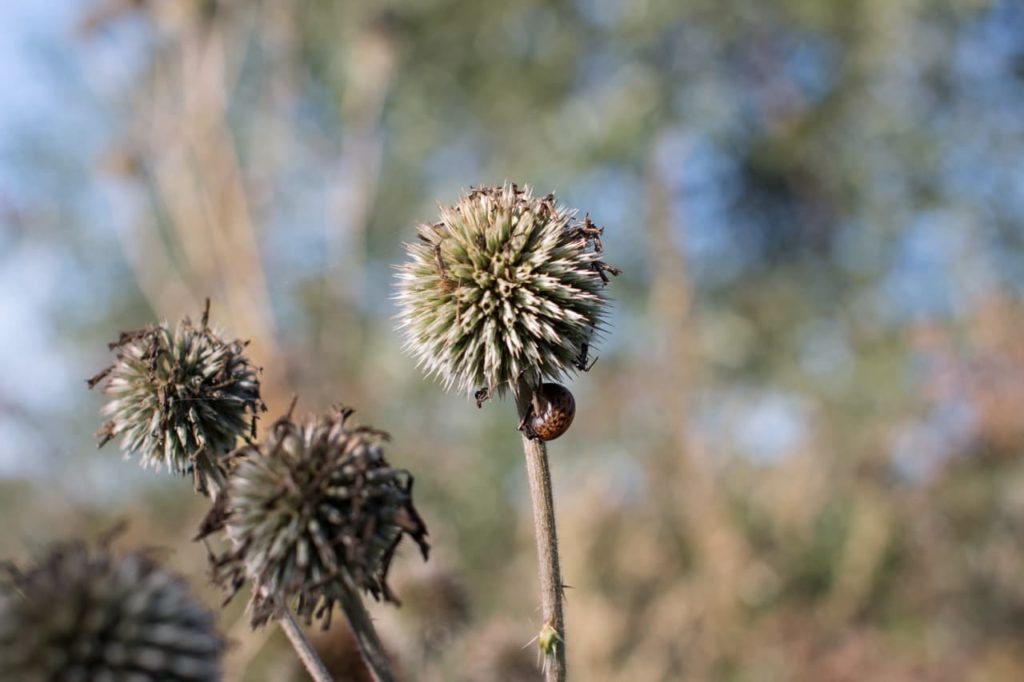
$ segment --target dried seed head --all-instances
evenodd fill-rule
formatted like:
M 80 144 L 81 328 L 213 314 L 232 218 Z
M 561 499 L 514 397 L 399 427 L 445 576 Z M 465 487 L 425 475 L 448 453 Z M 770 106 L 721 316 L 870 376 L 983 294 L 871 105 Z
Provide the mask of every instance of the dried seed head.
M 294 599 L 296 613 L 309 623 L 315 615 L 328 628 L 333 605 L 343 599 L 343 589 L 362 588 L 378 599 L 397 602 L 386 581 L 391 560 L 404 534 L 411 536 L 427 559 L 427 530 L 412 502 L 413 478 L 407 471 L 390 467 L 380 447 L 387 435 L 367 427 L 352 427 L 346 424 L 352 410 L 345 410 L 297 425 L 288 415 L 275 423 L 266 441 L 240 448 L 226 489 L 202 525 L 200 538 L 223 528 L 231 542 L 231 550 L 213 558 L 215 578 L 235 593 L 247 578 L 253 581 L 252 625 L 262 625 Z
M 409 261 L 399 269 L 397 299 L 400 305 L 400 325 L 406 336 L 406 347 L 428 374 L 467 393 L 484 387 L 487 393 L 503 393 L 526 372 L 534 379 L 559 378 L 573 371 L 584 347 L 601 327 L 607 303 L 602 292 L 608 276 L 619 272 L 602 261 L 600 230 L 587 218 L 581 223 L 574 220 L 575 212 L 556 205 L 552 194 L 538 199 L 514 185 L 470 190 L 455 206 L 441 209 L 440 222 L 419 227 L 419 241 L 406 245 Z
M 215 630 L 213 617 L 191 594 L 183 580 L 163 570 L 145 556 L 134 554 L 117 559 L 105 549 L 91 550 L 79 543 L 55 546 L 41 561 L 22 572 L 10 566 L 11 579 L 0 585 L 0 679 L 14 681 L 41 681 L 46 680 L 132 682 L 175 680 L 182 682 L 219 680 L 224 641 Z
M 90 388 L 102 382 L 102 391 L 112 399 L 103 407 L 103 414 L 110 417 L 97 433 L 101 446 L 117 436 L 122 436 L 121 447 L 126 454 L 138 453 L 142 466 L 165 467 L 178 474 L 192 473 L 197 491 L 208 492 L 212 486 L 219 487 L 224 475 L 222 458 L 236 446 L 238 437 L 254 433 L 256 413 L 265 409 L 260 397 L 257 371 L 243 354 L 245 343 L 239 341 L 225 342 L 208 325 L 208 314 L 204 313 L 201 324 L 196 326 L 187 317 L 172 331 L 166 324 L 150 326 L 142 330 L 122 333 L 118 341 L 109 345 L 117 354 L 115 363 L 89 381 Z

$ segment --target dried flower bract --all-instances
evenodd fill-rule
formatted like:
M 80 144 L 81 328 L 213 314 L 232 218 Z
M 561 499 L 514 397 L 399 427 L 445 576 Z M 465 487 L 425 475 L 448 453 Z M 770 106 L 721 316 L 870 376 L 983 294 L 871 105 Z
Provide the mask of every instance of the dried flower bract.
M 138 453 L 143 466 L 165 467 L 178 474 L 192 473 L 197 491 L 206 492 L 213 486 L 219 488 L 224 476 L 223 457 L 237 446 L 237 438 L 254 434 L 256 414 L 265 409 L 260 397 L 258 371 L 243 354 L 246 344 L 239 341 L 226 342 L 208 326 L 208 309 L 197 327 L 187 317 L 172 331 L 167 324 L 153 325 L 139 331 L 125 332 L 109 347 L 118 353 L 114 364 L 89 380 L 90 388 L 102 383 L 102 391 L 111 398 L 102 413 L 110 418 L 97 433 L 101 446 L 117 436 L 122 436 L 121 445 L 126 454 Z
M 387 434 L 368 427 L 349 426 L 349 408 L 330 415 L 298 424 L 288 414 L 274 424 L 266 441 L 240 448 L 224 496 L 220 497 L 199 531 L 201 538 L 223 528 L 232 546 L 225 554 L 213 556 L 215 577 L 234 593 L 249 579 L 254 584 L 251 605 L 253 626 L 261 625 L 295 601 L 295 612 L 309 622 L 317 616 L 327 628 L 333 606 L 358 589 L 367 590 L 374 598 L 397 602 L 386 581 L 390 563 L 402 538 L 407 534 L 417 543 L 425 559 L 428 553 L 427 530 L 412 502 L 413 477 L 405 470 L 390 467 L 380 448 Z

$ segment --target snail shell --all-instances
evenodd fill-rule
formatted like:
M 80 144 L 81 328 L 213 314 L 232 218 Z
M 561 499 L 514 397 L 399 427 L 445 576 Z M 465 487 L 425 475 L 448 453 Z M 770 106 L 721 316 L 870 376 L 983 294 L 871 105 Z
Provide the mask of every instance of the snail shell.
M 534 436 L 544 441 L 551 441 L 562 435 L 572 424 L 575 414 L 575 401 L 571 392 L 562 385 L 554 383 L 544 383 L 537 390 L 534 396 L 532 413 L 525 422 L 527 435 Z

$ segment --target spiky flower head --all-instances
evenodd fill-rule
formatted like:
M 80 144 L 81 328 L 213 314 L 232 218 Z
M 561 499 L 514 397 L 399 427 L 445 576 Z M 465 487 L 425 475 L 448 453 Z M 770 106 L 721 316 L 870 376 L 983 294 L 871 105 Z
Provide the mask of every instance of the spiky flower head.
M 446 387 L 468 392 L 483 389 L 486 394 L 503 393 L 526 373 L 534 383 L 547 378 L 557 380 L 585 362 L 587 347 L 602 324 L 607 303 L 602 291 L 610 274 L 618 272 L 602 261 L 601 231 L 587 218 L 575 221 L 575 212 L 557 205 L 552 194 L 536 199 L 529 190 L 507 184 L 503 187 L 477 188 L 464 195 L 454 207 L 442 207 L 439 222 L 418 226 L 419 240 L 406 246 L 409 259 L 397 272 L 400 326 L 406 335 L 406 347 L 430 376 L 438 378 Z
M 224 456 L 235 448 L 239 437 L 255 433 L 256 414 L 265 408 L 260 398 L 258 372 L 243 353 L 246 343 L 238 340 L 227 342 L 209 328 L 209 303 L 198 326 L 187 317 L 172 330 L 166 323 L 131 332 L 123 332 L 118 340 L 108 345 L 117 352 L 115 363 L 88 381 L 91 388 L 102 382 L 102 391 L 112 399 L 103 407 L 103 414 L 111 418 L 97 432 L 100 447 L 117 436 L 122 436 L 121 446 L 126 455 L 137 453 L 143 466 L 164 467 L 178 474 L 192 473 L 197 491 L 205 492 L 222 486 Z
M 251 608 L 253 626 L 260 626 L 295 600 L 295 612 L 309 623 L 315 615 L 328 628 L 333 607 L 363 588 L 376 599 L 398 602 L 386 583 L 390 564 L 401 539 L 408 534 L 418 545 L 425 560 L 428 553 L 427 530 L 412 502 L 413 479 L 409 472 L 389 466 L 380 447 L 388 435 L 369 427 L 353 427 L 347 423 L 352 410 L 343 408 L 335 413 L 296 424 L 290 413 L 276 422 L 265 441 L 240 448 L 224 495 L 220 497 L 201 527 L 199 538 L 224 528 L 232 548 L 214 558 L 214 577 L 235 593 L 248 578 L 253 584 Z
M 22 571 L 9 565 L 10 579 L 0 584 L 0 679 L 10 682 L 87 681 L 131 682 L 164 681 L 192 682 L 219 680 L 224 642 L 215 629 L 213 616 L 191 594 L 185 581 L 157 566 L 151 559 L 136 553 L 117 558 L 104 547 L 91 548 L 79 543 L 55 545 L 38 563 Z

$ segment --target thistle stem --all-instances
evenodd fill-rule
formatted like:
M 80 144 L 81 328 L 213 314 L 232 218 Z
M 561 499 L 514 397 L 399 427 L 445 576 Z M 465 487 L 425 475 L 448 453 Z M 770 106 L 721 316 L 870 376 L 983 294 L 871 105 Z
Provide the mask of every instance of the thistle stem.
M 391 670 L 389 661 L 385 653 L 384 648 L 377 634 L 370 616 L 357 589 L 350 581 L 346 579 L 346 588 L 341 590 L 340 600 L 342 609 L 345 615 L 358 647 L 368 668 L 376 682 L 395 682 L 395 677 Z
M 315 682 L 333 682 L 333 679 L 289 610 L 285 610 L 278 620 L 281 627 L 284 631 L 301 661 Z
M 530 489 L 538 557 L 541 604 L 544 623 L 554 629 L 557 638 L 549 652 L 545 652 L 545 670 L 547 682 L 564 682 L 566 677 L 565 634 L 562 603 L 563 589 L 560 571 L 552 486 L 545 443 L 539 439 L 531 439 L 524 435 L 523 442 L 527 473 Z M 520 380 L 515 393 L 519 417 L 522 421 L 529 413 L 534 390 L 528 381 Z

